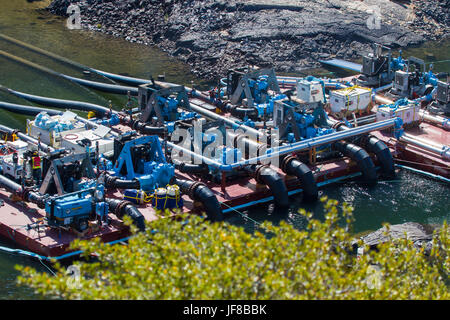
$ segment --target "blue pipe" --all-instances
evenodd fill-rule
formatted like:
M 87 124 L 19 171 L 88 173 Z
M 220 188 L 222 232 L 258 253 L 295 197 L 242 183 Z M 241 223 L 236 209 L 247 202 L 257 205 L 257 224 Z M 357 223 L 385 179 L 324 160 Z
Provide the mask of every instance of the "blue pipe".
M 401 118 L 394 118 L 358 127 L 343 131 L 338 132 L 309 139 L 302 140 L 294 143 L 266 150 L 266 154 L 249 159 L 239 161 L 232 164 L 224 164 L 198 154 L 190 150 L 177 145 L 171 142 L 160 140 L 162 143 L 166 143 L 168 147 L 182 152 L 193 157 L 194 159 L 198 159 L 211 166 L 223 172 L 230 172 L 243 167 L 272 159 L 288 154 L 310 149 L 322 145 L 331 143 L 340 140 L 367 133 L 373 131 L 386 129 L 394 126 L 398 127 L 401 126 L 402 122 Z

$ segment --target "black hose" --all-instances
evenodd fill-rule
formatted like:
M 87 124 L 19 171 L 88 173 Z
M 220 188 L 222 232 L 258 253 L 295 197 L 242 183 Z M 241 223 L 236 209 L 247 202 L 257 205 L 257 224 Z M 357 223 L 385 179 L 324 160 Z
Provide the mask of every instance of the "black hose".
M 157 127 L 150 126 L 140 121 L 134 121 L 136 122 L 132 123 L 132 128 L 138 131 L 142 134 L 147 135 L 162 135 L 164 134 L 166 130 L 165 126 Z
M 182 173 L 195 174 L 205 174 L 209 172 L 208 166 L 204 163 L 200 164 L 192 164 L 176 161 L 178 160 L 172 160 L 172 161 L 174 165 L 175 169 Z
M 257 182 L 266 185 L 271 191 L 273 195 L 275 204 L 280 208 L 287 208 L 289 205 L 288 191 L 286 185 L 282 176 L 275 171 L 269 167 L 265 165 L 253 165 L 246 168 L 247 172 L 254 176 Z
M 197 201 L 203 204 L 207 217 L 212 221 L 223 221 L 223 215 L 221 206 L 217 198 L 211 190 L 211 189 L 204 184 L 203 183 L 184 179 L 173 178 L 171 183 L 175 184 L 179 186 L 182 193 L 187 194 L 192 200 Z
M 0 102 L 0 108 L 8 111 L 22 114 L 27 115 L 34 116 L 42 112 L 47 112 L 50 116 L 59 115 L 63 112 L 56 110 L 50 109 L 31 106 L 22 105 L 9 103 L 1 101 Z
M 234 106 L 229 109 L 230 114 L 234 116 L 242 119 L 246 116 L 251 119 L 257 119 L 258 117 L 258 110 L 255 108 L 248 108 L 242 107 Z
M 10 93 L 16 96 L 32 102 L 47 106 L 56 108 L 61 109 L 72 109 L 89 112 L 90 111 L 94 111 L 102 116 L 110 112 L 110 109 L 99 105 L 78 101 L 67 100 L 50 98 L 46 97 L 33 95 L 20 92 L 9 89 L 5 89 Z
M 107 188 L 122 189 L 135 189 L 139 190 L 140 188 L 140 183 L 138 179 L 130 180 L 126 180 L 118 179 L 118 177 L 108 176 L 106 176 L 105 181 L 105 185 Z
M 106 199 L 105 201 L 109 206 L 109 212 L 114 213 L 117 217 L 121 218 L 125 215 L 129 216 L 133 221 L 136 227 L 141 231 L 145 231 L 145 219 L 141 212 L 133 205 L 127 201 L 115 199 Z
M 377 175 L 375 166 L 369 154 L 362 148 L 356 145 L 342 141 L 338 141 L 333 144 L 334 148 L 344 154 L 344 155 L 349 157 L 356 162 L 362 174 L 363 178 L 367 183 L 372 184 L 376 183 L 377 179 Z
M 282 171 L 289 175 L 296 176 L 301 182 L 303 190 L 303 199 L 309 202 L 316 201 L 318 198 L 318 188 L 313 173 L 309 167 L 300 161 L 296 157 L 288 156 L 283 159 L 282 166 Z
M 364 144 L 368 151 L 374 153 L 380 163 L 381 168 L 384 174 L 388 177 L 395 177 L 395 167 L 393 158 L 390 150 L 388 146 L 382 141 L 376 137 L 369 135 L 366 140 Z
M 380 163 L 381 168 L 384 174 L 388 177 L 395 177 L 395 172 L 394 161 L 391 153 L 389 149 L 383 141 L 372 135 L 368 135 L 367 137 L 363 137 L 361 140 L 357 139 L 352 139 L 356 141 L 360 141 L 358 144 L 366 148 L 370 152 L 374 153 Z M 341 122 L 337 123 L 333 124 L 337 131 L 349 130 L 350 128 Z
M 86 80 L 61 74 L 64 78 L 77 83 L 83 86 L 105 92 L 117 94 L 126 95 L 129 93 L 133 96 L 138 96 L 138 88 L 118 85 L 104 83 Z

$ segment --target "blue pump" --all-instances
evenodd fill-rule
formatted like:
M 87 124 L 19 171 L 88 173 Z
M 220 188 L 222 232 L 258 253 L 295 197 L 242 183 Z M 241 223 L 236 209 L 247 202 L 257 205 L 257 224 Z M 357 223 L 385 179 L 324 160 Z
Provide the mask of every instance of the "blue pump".
M 157 136 L 145 136 L 126 142 L 124 145 L 113 168 L 115 176 L 121 177 L 129 180 L 138 179 L 142 190 L 147 191 L 152 191 L 159 187 L 165 187 L 169 182 L 175 173 L 173 165 L 167 163 L 159 140 Z M 124 166 L 126 169 L 126 174 L 124 177 L 121 173 Z

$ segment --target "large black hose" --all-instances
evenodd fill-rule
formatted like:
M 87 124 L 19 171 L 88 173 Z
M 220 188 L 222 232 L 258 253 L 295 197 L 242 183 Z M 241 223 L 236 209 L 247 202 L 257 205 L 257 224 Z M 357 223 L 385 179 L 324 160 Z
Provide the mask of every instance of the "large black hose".
M 396 175 L 394 161 L 390 150 L 388 146 L 382 141 L 376 137 L 369 135 L 364 143 L 364 144 L 368 151 L 375 154 L 380 164 L 382 170 L 384 174 L 388 177 L 393 177 Z
M 212 221 L 223 221 L 223 215 L 221 206 L 216 197 L 209 187 L 202 183 L 194 181 L 175 178 L 170 182 L 179 186 L 181 192 L 188 195 L 191 199 L 202 203 L 206 212 L 207 217 Z
M 69 76 L 68 75 L 60 74 L 64 78 L 77 83 L 83 86 L 105 92 L 117 94 L 126 95 L 129 93 L 133 96 L 138 96 L 138 88 L 118 85 L 104 83 L 87 80 Z
M 141 231 L 145 231 L 145 219 L 141 212 L 133 205 L 127 201 L 115 199 L 106 199 L 105 201 L 109 206 L 109 212 L 114 213 L 117 217 L 121 218 L 125 215 L 129 216 L 133 221 L 136 227 Z
M 232 106 L 229 110 L 230 114 L 241 119 L 242 119 L 247 116 L 248 118 L 253 119 L 257 119 L 258 117 L 258 110 L 255 108 L 249 108 L 234 106 Z
M 282 176 L 268 166 L 264 165 L 253 165 L 245 168 L 249 173 L 255 178 L 258 183 L 266 185 L 271 191 L 273 195 L 275 204 L 280 208 L 286 208 L 289 206 L 289 202 L 288 191 L 286 185 Z
M 296 157 L 288 156 L 283 159 L 282 166 L 282 171 L 289 175 L 296 176 L 301 182 L 303 190 L 303 199 L 307 201 L 316 201 L 318 198 L 318 188 L 313 173 L 309 167 L 300 161 Z
M 136 121 L 133 123 L 131 123 L 132 128 L 138 131 L 142 134 L 147 135 L 163 135 L 166 131 L 166 130 L 165 126 L 157 127 L 150 126 L 140 121 Z
M 181 162 L 177 160 L 173 159 L 172 162 L 174 165 L 175 169 L 182 173 L 195 174 L 203 174 L 208 173 L 209 170 L 207 165 L 203 163 L 201 164 L 193 164 Z
M 349 157 L 356 162 L 362 174 L 364 181 L 370 184 L 376 183 L 377 177 L 376 168 L 369 154 L 362 148 L 356 145 L 342 141 L 338 141 L 333 144 L 334 148 L 344 154 L 344 155 Z
M 105 185 L 107 188 L 120 189 L 135 189 L 139 190 L 140 188 L 140 183 L 138 179 L 130 180 L 124 180 L 120 179 L 117 177 L 110 176 L 106 176 L 105 181 Z
M 31 116 L 34 116 L 42 112 L 47 112 L 50 116 L 59 115 L 63 112 L 61 111 L 51 109 L 22 105 L 9 103 L 1 101 L 0 102 L 0 108 L 11 112 L 18 113 Z
M 99 105 L 78 101 L 67 100 L 50 98 L 46 97 L 33 95 L 20 92 L 9 89 L 5 89 L 10 93 L 16 96 L 32 102 L 47 106 L 56 108 L 61 109 L 72 109 L 84 111 L 88 112 L 93 111 L 102 116 L 110 112 L 110 109 Z
M 358 144 L 366 148 L 370 152 L 374 153 L 380 163 L 381 168 L 384 174 L 388 177 L 395 177 L 395 172 L 394 161 L 391 153 L 389 149 L 384 142 L 374 136 L 370 135 L 363 138 Z M 341 122 L 337 123 L 333 124 L 337 131 L 349 130 L 350 128 Z

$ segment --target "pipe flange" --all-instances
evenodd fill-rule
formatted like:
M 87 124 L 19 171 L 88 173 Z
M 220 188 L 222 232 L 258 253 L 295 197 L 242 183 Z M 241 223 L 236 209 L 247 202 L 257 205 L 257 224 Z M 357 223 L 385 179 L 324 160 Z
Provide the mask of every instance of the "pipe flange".
M 247 135 L 244 133 L 240 133 L 236 135 L 233 140 L 233 144 L 234 148 L 238 148 L 238 141 L 242 138 L 247 138 Z
M 194 199 L 195 191 L 198 187 L 202 186 L 206 186 L 203 182 L 197 181 L 190 186 L 187 193 L 191 199 Z
M 339 121 L 335 123 L 331 126 L 331 128 L 336 130 L 337 132 L 338 130 L 343 124 L 344 126 L 347 124 L 343 123 L 345 122 Z
M 107 175 L 105 180 L 105 184 L 107 188 L 109 188 L 114 187 L 115 183 L 115 181 L 119 178 L 115 176 L 111 176 Z
M 181 162 L 178 166 L 178 170 L 181 172 L 183 172 L 183 170 L 186 164 L 183 162 Z
M 132 205 L 132 203 L 128 201 L 124 200 L 119 203 L 119 204 L 116 208 L 114 213 L 120 218 L 122 218 L 124 214 L 123 215 L 123 210 L 126 206 L 131 205 Z
M 266 168 L 269 168 L 269 165 L 260 165 L 256 168 L 255 173 L 255 179 L 257 183 L 263 184 L 265 183 L 261 180 L 260 175 L 261 171 Z
M 293 155 L 289 155 L 283 158 L 285 159 L 282 160 L 281 167 L 282 171 L 285 173 L 287 172 L 287 168 L 286 168 L 287 166 L 292 160 L 297 159 L 298 159 L 297 156 Z
M 363 135 L 359 137 L 360 141 L 360 145 L 364 147 L 366 147 L 369 141 L 369 139 L 372 137 L 369 135 Z

